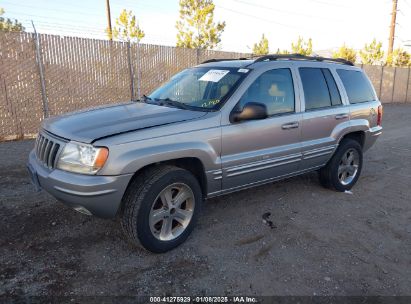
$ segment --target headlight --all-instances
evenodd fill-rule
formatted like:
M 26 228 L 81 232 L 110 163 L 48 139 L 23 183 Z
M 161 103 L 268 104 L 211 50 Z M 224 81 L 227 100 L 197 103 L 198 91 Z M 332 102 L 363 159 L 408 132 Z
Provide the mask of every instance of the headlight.
M 57 168 L 63 170 L 79 173 L 86 174 L 94 174 L 103 167 L 108 157 L 108 149 L 104 147 L 94 147 L 91 145 L 84 144 L 72 142 L 68 142 L 70 143 L 66 144 L 60 156 L 57 164 Z

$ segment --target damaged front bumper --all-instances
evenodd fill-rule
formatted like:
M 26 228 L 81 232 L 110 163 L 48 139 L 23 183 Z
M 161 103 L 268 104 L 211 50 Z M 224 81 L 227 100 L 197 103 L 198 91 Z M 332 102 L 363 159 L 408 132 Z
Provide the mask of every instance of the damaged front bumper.
M 80 212 L 93 215 L 104 218 L 111 218 L 115 217 L 119 209 L 123 195 L 133 174 L 112 176 L 85 175 L 54 169 L 50 170 L 42 165 L 37 159 L 33 150 L 29 156 L 28 170 L 32 182 L 37 191 L 43 189 L 60 201 L 72 208 Z

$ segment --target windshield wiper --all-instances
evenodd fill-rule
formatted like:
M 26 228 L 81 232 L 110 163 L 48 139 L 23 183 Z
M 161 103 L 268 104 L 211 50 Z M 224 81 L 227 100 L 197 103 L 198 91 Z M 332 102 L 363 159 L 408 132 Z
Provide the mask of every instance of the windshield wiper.
M 192 110 L 193 109 L 192 107 L 181 102 L 176 101 L 169 98 L 159 99 L 157 98 L 154 100 L 160 103 L 160 105 L 170 105 L 179 108 L 188 110 Z
M 153 101 L 151 100 L 153 99 L 148 96 L 144 95 L 139 99 L 136 101 L 147 103 L 149 101 Z

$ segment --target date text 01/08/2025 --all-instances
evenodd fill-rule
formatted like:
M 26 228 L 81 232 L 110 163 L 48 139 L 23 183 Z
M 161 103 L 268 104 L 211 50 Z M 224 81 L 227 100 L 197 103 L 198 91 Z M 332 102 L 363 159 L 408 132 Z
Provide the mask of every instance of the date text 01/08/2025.
M 256 297 L 240 296 L 234 296 L 230 297 L 224 296 L 220 297 L 216 296 L 217 297 L 207 296 L 194 296 L 196 297 L 184 296 L 179 297 L 177 296 L 164 296 L 162 297 L 150 297 L 150 303 L 257 303 L 259 302 Z

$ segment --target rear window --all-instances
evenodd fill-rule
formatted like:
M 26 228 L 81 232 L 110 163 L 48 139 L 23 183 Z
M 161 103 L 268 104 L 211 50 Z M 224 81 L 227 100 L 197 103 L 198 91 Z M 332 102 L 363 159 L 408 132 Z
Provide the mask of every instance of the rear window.
M 372 88 L 367 78 L 362 72 L 358 71 L 349 70 L 337 69 L 337 72 L 342 81 L 348 96 L 349 102 L 353 104 L 363 102 L 372 101 L 376 99 Z

